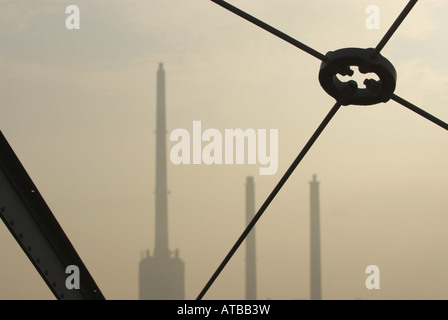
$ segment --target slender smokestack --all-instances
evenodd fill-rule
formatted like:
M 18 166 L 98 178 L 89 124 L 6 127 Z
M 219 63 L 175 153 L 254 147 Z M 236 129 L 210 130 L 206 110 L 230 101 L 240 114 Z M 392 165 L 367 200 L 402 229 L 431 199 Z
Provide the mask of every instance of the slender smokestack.
M 321 291 L 321 265 L 320 242 L 320 218 L 319 195 L 319 183 L 316 179 L 316 175 L 313 175 L 313 181 L 310 182 L 310 207 L 311 211 L 310 220 L 310 246 L 311 260 L 310 269 L 311 300 L 322 300 Z
M 157 73 L 156 141 L 156 175 L 155 208 L 155 247 L 152 257 L 148 249 L 146 256 L 139 262 L 139 298 L 142 300 L 181 300 L 185 299 L 185 267 L 184 262 L 180 259 L 178 250 L 175 250 L 173 258 L 168 246 L 167 200 L 167 189 L 166 134 L 165 97 L 165 76 L 162 63 L 160 63 Z
M 253 228 L 246 238 L 246 300 L 256 300 L 256 278 L 255 237 L 255 228 Z M 255 200 L 254 185 L 254 181 L 253 177 L 247 177 L 246 184 L 246 226 L 250 223 L 255 213 Z
M 167 196 L 168 192 L 167 187 L 166 143 L 166 127 L 165 94 L 165 75 L 162 62 L 160 63 L 157 73 L 157 108 L 156 112 L 157 116 L 156 129 L 156 170 L 155 213 L 155 236 L 156 234 L 154 255 L 160 257 L 165 256 L 169 256 L 168 239 L 167 203 Z

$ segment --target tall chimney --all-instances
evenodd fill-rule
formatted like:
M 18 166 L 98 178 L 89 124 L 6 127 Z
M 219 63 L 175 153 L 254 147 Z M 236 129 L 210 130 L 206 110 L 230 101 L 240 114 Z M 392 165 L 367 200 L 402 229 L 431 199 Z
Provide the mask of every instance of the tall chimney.
M 246 300 L 256 300 L 256 274 L 255 233 L 255 228 L 253 228 L 246 238 Z M 246 226 L 250 223 L 255 213 L 255 202 L 254 181 L 253 177 L 247 177 L 246 182 Z
M 156 115 L 156 180 L 155 203 L 155 247 L 152 257 L 148 249 L 145 256 L 141 258 L 139 265 L 139 298 L 142 300 L 181 300 L 185 299 L 185 267 L 184 262 L 180 259 L 178 250 L 174 250 L 174 255 L 172 258 L 168 245 L 167 198 L 168 192 L 167 187 L 166 126 L 165 103 L 165 75 L 162 62 L 157 72 Z
M 311 254 L 310 273 L 311 300 L 322 300 L 321 289 L 321 264 L 320 241 L 320 218 L 319 195 L 319 183 L 316 179 L 316 175 L 313 175 L 313 179 L 310 183 L 310 254 Z
M 166 142 L 166 133 L 165 88 L 165 74 L 162 63 L 159 63 L 159 68 L 157 72 L 157 97 L 156 116 L 157 120 L 156 125 L 156 179 L 155 202 L 155 236 L 156 234 L 154 256 L 159 257 L 168 257 L 170 254 L 168 246 L 168 232 L 167 209 L 167 196 L 168 192 L 167 187 Z

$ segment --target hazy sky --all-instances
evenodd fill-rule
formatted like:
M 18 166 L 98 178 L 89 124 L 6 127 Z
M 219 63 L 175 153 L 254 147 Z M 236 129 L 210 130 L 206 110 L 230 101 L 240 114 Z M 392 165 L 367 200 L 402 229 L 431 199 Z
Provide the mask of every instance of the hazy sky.
M 245 177 L 254 175 L 257 209 L 335 102 L 320 86 L 317 78 L 320 61 L 207 0 L 39 0 L 0 0 L 0 127 L 107 299 L 138 299 L 138 265 L 142 251 L 154 248 L 155 133 L 156 72 L 160 61 L 166 70 L 168 132 L 180 127 L 192 131 L 193 120 L 201 121 L 203 129 L 278 129 L 278 172 L 274 175 L 259 175 L 259 165 L 168 165 L 170 249 L 178 249 L 186 267 L 186 299 L 196 297 L 243 230 L 245 222 Z M 321 194 L 322 291 L 323 299 L 448 299 L 448 234 L 448 205 L 447 188 L 448 132 L 392 101 L 369 107 L 348 106 L 341 109 L 256 225 L 258 299 L 309 299 L 309 180 L 317 173 Z M 231 0 L 236 5 L 322 53 L 345 47 L 375 47 L 408 1 L 356 0 Z M 398 75 L 396 94 L 448 122 L 447 0 L 419 1 L 381 53 L 394 64 Z M 53 299 L 54 297 L 4 225 L 0 223 L 0 299 Z M 244 250 L 242 246 L 207 293 L 204 299 L 244 299 Z M 81 30 L 66 30 L 66 6 L 76 3 L 81 11 Z M 367 290 L 365 268 L 373 264 L 380 268 L 381 290 Z M 380 30 L 370 30 L 365 26 L 367 5 L 376 5 L 380 10 Z M 168 141 L 168 150 L 175 144 Z

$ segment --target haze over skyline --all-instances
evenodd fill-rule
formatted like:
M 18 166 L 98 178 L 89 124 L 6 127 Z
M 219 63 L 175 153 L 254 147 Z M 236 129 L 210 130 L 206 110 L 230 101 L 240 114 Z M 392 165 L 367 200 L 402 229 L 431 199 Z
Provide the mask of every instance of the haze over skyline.
M 259 175 L 259 165 L 168 165 L 170 248 L 179 248 L 185 265 L 185 298 L 194 300 L 245 227 L 245 176 L 254 176 L 257 210 L 335 102 L 321 89 L 317 77 L 320 61 L 206 0 L 116 0 L 38 1 L 0 0 L 0 128 L 26 169 L 107 299 L 138 299 L 138 263 L 141 252 L 154 247 L 156 71 L 162 61 L 166 74 L 167 134 L 180 127 L 191 132 L 193 121 L 201 121 L 203 129 L 278 129 L 278 169 L 275 175 Z M 447 227 L 448 132 L 392 101 L 371 107 L 343 106 L 257 224 L 257 299 L 309 299 L 309 180 L 316 173 L 320 182 L 322 299 L 448 299 L 448 254 Z M 374 47 L 409 1 L 307 0 L 303 1 L 231 0 L 233 4 L 323 53 L 345 47 Z M 398 73 L 396 94 L 448 122 L 447 14 L 448 2 L 440 0 L 419 1 L 381 53 L 393 63 Z M 54 299 L 4 225 L 0 223 L 0 299 Z M 239 249 L 204 299 L 244 299 L 244 248 Z M 81 30 L 65 29 L 66 6 L 76 3 L 81 11 Z M 365 268 L 373 264 L 381 269 L 381 290 L 367 290 Z M 367 30 L 365 8 L 372 3 L 380 8 L 380 30 Z M 168 140 L 168 153 L 175 143 Z

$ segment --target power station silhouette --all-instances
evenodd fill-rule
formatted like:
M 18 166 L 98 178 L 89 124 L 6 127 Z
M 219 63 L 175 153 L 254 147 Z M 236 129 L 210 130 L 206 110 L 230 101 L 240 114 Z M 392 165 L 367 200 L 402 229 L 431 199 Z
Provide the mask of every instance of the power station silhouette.
M 165 73 L 162 62 L 157 71 L 156 110 L 156 175 L 155 198 L 155 246 L 153 256 L 148 249 L 139 262 L 139 300 L 185 300 L 185 263 L 180 259 L 178 250 L 171 251 L 168 244 L 168 202 L 167 175 L 166 110 L 165 87 Z M 310 266 L 310 300 L 321 300 L 320 221 L 319 192 L 319 183 L 316 179 L 316 175 L 313 175 L 313 179 L 310 183 Z M 245 300 L 257 300 L 256 272 L 256 252 L 255 229 L 254 227 L 246 239 L 245 272 Z M 246 225 L 250 223 L 255 213 L 255 188 L 253 176 L 247 176 L 246 181 L 246 210 L 245 217 Z
M 155 243 L 154 254 L 151 256 L 148 249 L 139 264 L 139 300 L 181 300 L 185 299 L 185 268 L 184 263 L 179 257 L 178 249 L 172 257 L 168 242 L 168 203 L 166 147 L 166 110 L 165 87 L 165 73 L 161 62 L 157 74 L 156 122 L 156 175 L 155 198 Z

